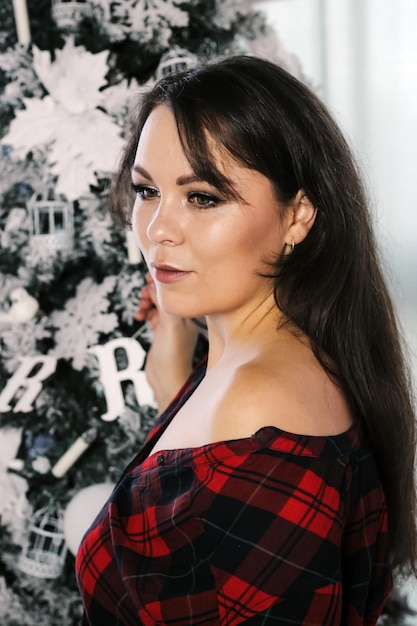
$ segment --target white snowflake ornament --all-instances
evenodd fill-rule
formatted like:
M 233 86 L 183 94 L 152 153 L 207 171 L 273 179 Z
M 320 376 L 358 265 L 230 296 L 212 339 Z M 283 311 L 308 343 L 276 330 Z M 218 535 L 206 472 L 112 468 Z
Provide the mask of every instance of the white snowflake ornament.
M 95 171 L 114 171 L 116 160 L 123 145 L 121 130 L 110 116 L 97 107 L 102 104 L 103 98 L 100 87 L 106 84 L 105 75 L 107 71 L 107 51 L 95 55 L 81 47 L 75 47 L 73 41 L 69 38 L 63 50 L 57 52 L 56 60 L 51 63 L 48 52 L 43 52 L 34 47 L 35 70 L 49 94 L 43 98 L 24 99 L 25 109 L 18 111 L 10 126 L 9 133 L 3 138 L 2 143 L 13 147 L 17 156 L 22 159 L 32 150 L 40 146 L 48 146 L 47 159 L 52 173 L 57 176 L 56 192 L 64 194 L 69 200 L 74 200 L 89 191 L 90 186 L 96 183 Z
M 87 365 L 88 354 L 87 349 L 93 345 L 97 344 L 101 335 L 110 335 L 117 327 L 118 321 L 115 313 L 109 312 L 110 306 L 109 295 L 113 292 L 116 282 L 116 276 L 108 276 L 99 285 L 90 278 L 86 278 L 78 285 L 76 295 L 67 302 L 64 310 L 55 310 L 50 317 L 51 325 L 57 329 L 55 335 L 56 348 L 51 350 L 49 354 L 62 358 L 72 359 L 73 369 L 80 370 Z
M 101 92 L 98 90 L 106 84 L 105 76 L 109 69 L 107 63 L 109 52 L 106 50 L 96 54 L 89 53 L 83 46 L 75 46 L 73 38 L 68 38 L 63 49 L 55 51 L 56 59 L 53 63 L 48 51 L 42 51 L 35 46 L 33 48 L 33 62 L 35 71 L 54 102 L 61 105 L 68 113 L 78 114 L 95 108 L 101 104 Z

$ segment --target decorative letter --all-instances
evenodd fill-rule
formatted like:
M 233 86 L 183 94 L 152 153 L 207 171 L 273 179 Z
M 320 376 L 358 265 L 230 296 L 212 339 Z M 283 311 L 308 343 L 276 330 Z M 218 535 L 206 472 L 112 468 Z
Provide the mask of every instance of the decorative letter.
M 101 374 L 101 379 L 104 389 L 108 411 L 101 416 L 104 421 L 113 421 L 122 413 L 125 404 L 121 382 L 129 380 L 133 383 L 138 403 L 139 404 L 155 406 L 155 402 L 152 390 L 146 380 L 145 371 L 140 371 L 147 353 L 135 339 L 122 337 L 112 340 L 104 345 L 97 345 L 90 349 L 98 358 Z M 114 352 L 118 349 L 124 350 L 128 366 L 124 369 L 118 370 Z
M 46 380 L 50 375 L 54 373 L 56 366 L 56 358 L 48 355 L 41 355 L 32 357 L 20 357 L 21 363 L 18 369 L 8 381 L 6 385 L 0 394 L 0 412 L 7 412 L 13 409 L 9 402 L 16 396 L 18 391 L 24 389 L 23 393 L 14 407 L 12 412 L 29 412 L 33 410 L 32 405 L 36 398 L 42 390 L 42 381 Z M 33 375 L 32 373 L 35 367 L 40 365 L 41 366 Z

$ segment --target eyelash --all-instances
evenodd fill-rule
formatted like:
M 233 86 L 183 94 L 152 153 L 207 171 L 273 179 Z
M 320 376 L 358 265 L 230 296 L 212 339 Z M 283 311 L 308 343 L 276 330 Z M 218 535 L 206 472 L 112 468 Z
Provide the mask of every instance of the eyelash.
M 195 202 L 198 208 L 203 209 L 214 208 L 223 202 L 222 200 L 216 196 L 212 194 L 203 192 L 193 192 L 188 195 L 188 199 L 191 203 L 195 199 L 204 199 L 208 204 L 200 204 L 197 202 Z
M 149 198 L 146 194 L 149 192 L 155 192 L 155 194 L 158 194 L 157 190 L 152 187 L 144 185 L 136 184 L 135 185 L 132 181 L 131 186 L 133 190 L 140 198 L 144 200 L 148 200 Z M 157 195 L 155 195 L 151 197 L 157 197 Z
M 206 209 L 213 208 L 222 203 L 222 200 L 218 197 L 212 194 L 204 192 L 190 192 L 187 197 L 188 201 L 196 205 L 200 209 Z M 159 192 L 154 188 L 146 185 L 136 184 L 132 183 L 131 185 L 134 192 L 144 201 L 152 199 L 159 196 Z M 194 200 L 204 200 L 207 204 L 200 204 L 198 201 L 194 203 Z M 148 196 L 149 191 L 150 192 L 155 195 Z

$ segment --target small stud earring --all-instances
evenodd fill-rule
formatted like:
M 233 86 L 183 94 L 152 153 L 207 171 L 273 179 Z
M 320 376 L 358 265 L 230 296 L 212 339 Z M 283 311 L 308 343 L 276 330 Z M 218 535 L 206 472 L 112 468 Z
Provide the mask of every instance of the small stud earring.
M 291 243 L 285 243 L 284 249 L 284 253 L 285 255 L 289 255 L 293 253 L 294 252 L 295 244 L 294 240 L 292 240 Z

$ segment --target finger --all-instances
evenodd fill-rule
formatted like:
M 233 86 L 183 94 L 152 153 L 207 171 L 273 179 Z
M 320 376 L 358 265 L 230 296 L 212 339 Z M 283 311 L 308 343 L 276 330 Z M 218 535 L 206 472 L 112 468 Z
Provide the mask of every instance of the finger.
M 144 320 L 148 319 L 150 313 L 154 310 L 156 310 L 156 307 L 151 303 L 145 302 L 141 302 L 139 306 L 138 310 L 135 315 L 135 319 L 138 321 Z
M 148 286 L 147 291 L 148 295 L 149 293 L 149 297 L 154 305 L 158 307 L 157 293 L 155 284 L 153 282 Z
M 137 321 L 146 320 L 148 316 L 150 311 L 156 307 L 149 295 L 148 290 L 142 290 L 139 302 L 138 310 L 136 313 L 135 318 Z

